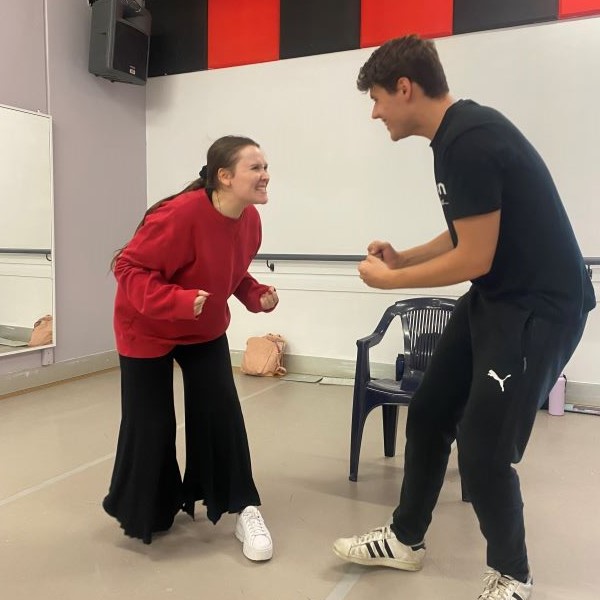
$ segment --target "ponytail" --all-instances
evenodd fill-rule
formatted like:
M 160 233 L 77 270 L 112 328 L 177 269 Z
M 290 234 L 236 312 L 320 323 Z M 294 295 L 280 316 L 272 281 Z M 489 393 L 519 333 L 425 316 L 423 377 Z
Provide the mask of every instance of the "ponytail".
M 239 159 L 238 154 L 244 147 L 251 146 L 261 147 L 253 140 L 246 137 L 229 135 L 217 139 L 209 148 L 207 154 L 207 165 L 203 166 L 199 173 L 199 177 L 181 191 L 159 201 L 147 209 L 141 221 L 136 228 L 134 234 L 141 228 L 145 221 L 146 217 L 155 211 L 163 204 L 184 193 L 201 189 L 205 189 L 210 198 L 213 190 L 217 189 L 219 169 L 225 169 L 233 172 Z M 116 251 L 111 262 L 111 270 L 114 270 L 115 263 L 128 244 Z
M 154 212 L 165 203 L 170 201 L 182 194 L 193 191 L 206 188 L 206 180 L 201 176 L 193 181 L 181 191 L 158 201 L 147 209 L 142 219 L 135 229 L 134 234 L 141 228 L 148 216 Z M 110 264 L 111 271 L 113 271 L 117 260 L 123 251 L 128 246 L 126 244 L 115 252 Z

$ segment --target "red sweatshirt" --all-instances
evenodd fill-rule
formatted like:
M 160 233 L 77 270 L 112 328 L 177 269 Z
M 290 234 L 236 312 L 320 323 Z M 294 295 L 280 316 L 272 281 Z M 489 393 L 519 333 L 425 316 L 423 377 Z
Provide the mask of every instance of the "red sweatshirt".
M 225 217 L 215 209 L 204 189 L 186 193 L 166 202 L 146 218 L 144 223 L 117 259 L 114 270 L 117 281 L 114 322 L 117 350 L 122 355 L 135 358 L 159 357 L 165 355 L 177 345 L 200 343 L 216 339 L 226 331 L 230 321 L 230 312 L 226 301 L 233 294 L 252 312 L 261 312 L 260 297 L 270 288 L 259 283 L 246 271 L 261 244 L 261 226 L 259 214 L 254 206 L 247 206 L 239 219 Z M 198 318 L 194 318 L 193 305 L 199 289 L 210 293 Z

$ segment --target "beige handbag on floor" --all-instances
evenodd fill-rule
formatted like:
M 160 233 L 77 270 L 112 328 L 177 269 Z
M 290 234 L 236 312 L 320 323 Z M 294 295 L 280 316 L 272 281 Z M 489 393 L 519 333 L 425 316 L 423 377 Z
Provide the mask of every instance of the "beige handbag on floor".
M 32 333 L 28 345 L 31 347 L 51 344 L 53 340 L 53 317 L 50 315 L 45 315 L 38 320 L 34 325 Z
M 252 337 L 247 340 L 247 346 L 242 358 L 241 367 L 242 372 L 249 375 L 262 376 L 280 376 L 285 375 L 287 371 L 283 366 L 283 358 L 286 341 L 280 334 L 269 334 L 259 337 Z

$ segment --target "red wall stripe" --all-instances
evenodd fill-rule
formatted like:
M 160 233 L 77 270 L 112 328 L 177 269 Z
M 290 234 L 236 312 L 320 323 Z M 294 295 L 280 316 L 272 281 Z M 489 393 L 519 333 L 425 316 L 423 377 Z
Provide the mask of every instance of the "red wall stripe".
M 600 14 L 600 0 L 559 0 L 559 18 L 564 18 L 588 15 L 597 13 Z
M 208 0 L 208 68 L 210 69 L 272 61 L 279 59 L 280 13 L 280 0 Z
M 452 35 L 453 11 L 453 0 L 420 0 L 416 2 L 412 0 L 362 0 L 361 7 L 361 26 L 360 47 L 377 46 L 390 39 L 412 33 L 417 33 L 424 37 L 439 37 Z

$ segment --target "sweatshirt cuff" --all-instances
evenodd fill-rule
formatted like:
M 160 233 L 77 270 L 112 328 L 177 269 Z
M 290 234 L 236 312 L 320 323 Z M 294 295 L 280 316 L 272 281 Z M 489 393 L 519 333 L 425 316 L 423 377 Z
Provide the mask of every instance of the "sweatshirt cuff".
M 252 292 L 249 296 L 246 305 L 247 309 L 251 312 L 257 313 L 264 312 L 271 312 L 272 308 L 266 311 L 262 308 L 260 301 L 260 297 L 264 294 L 269 291 L 269 286 L 261 284 L 259 284 Z
M 183 289 L 181 290 L 177 290 L 175 294 L 174 313 L 174 320 L 194 320 L 194 301 L 197 296 L 198 291 L 194 289 L 192 290 Z

